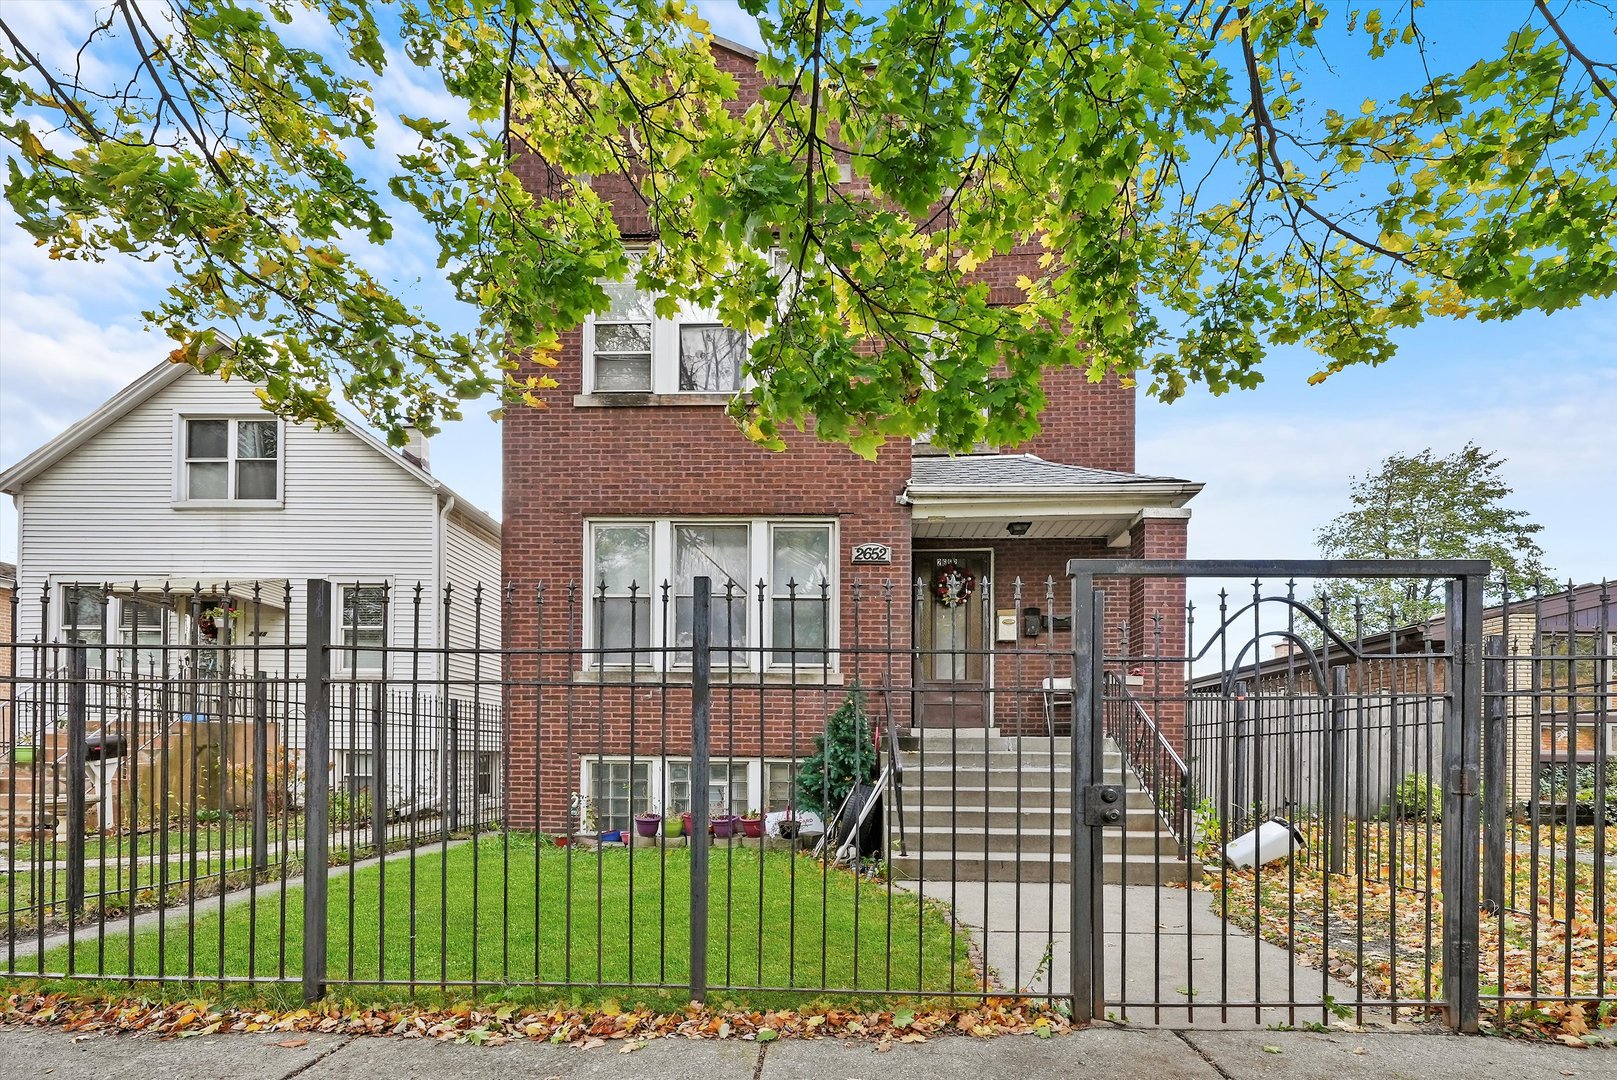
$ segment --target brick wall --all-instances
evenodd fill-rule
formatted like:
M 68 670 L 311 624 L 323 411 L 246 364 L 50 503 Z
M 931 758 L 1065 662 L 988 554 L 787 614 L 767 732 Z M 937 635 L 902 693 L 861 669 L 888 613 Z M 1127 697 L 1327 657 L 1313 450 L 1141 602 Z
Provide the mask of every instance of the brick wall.
M 597 517 L 812 516 L 839 521 L 841 646 L 909 651 L 910 520 L 896 500 L 910 475 L 911 447 L 895 440 L 871 463 L 800 432 L 785 453 L 768 453 L 747 442 L 717 404 L 663 404 L 608 406 L 574 400 L 583 392 L 582 333 L 566 330 L 547 409 L 511 408 L 503 423 L 504 484 L 503 571 L 516 596 L 506 611 L 509 678 L 514 682 L 509 729 L 513 824 L 540 823 L 550 829 L 564 822 L 568 796 L 578 786 L 581 755 L 678 754 L 689 747 L 689 691 L 592 684 L 578 670 L 577 656 L 525 652 L 563 646 L 576 631 L 580 593 L 569 602 L 568 586 L 583 582 L 585 522 Z M 1045 432 L 1021 449 L 1067 463 L 1128 471 L 1134 464 L 1134 391 L 1113 377 L 1094 385 L 1072 370 L 1048 376 Z M 739 754 L 801 754 L 843 690 L 808 692 L 755 686 L 746 693 L 725 694 L 715 705 L 715 745 Z M 1064 567 L 1074 544 L 1006 546 L 994 603 L 1010 607 L 1009 576 L 1039 581 L 1052 574 L 1065 589 Z M 612 202 L 616 221 L 626 238 L 650 235 L 650 221 L 622 178 L 601 177 L 593 186 Z M 985 263 L 977 272 L 997 302 L 1016 303 L 1015 277 L 1034 270 L 1031 249 Z M 759 79 L 749 58 L 719 50 L 719 63 L 738 77 L 743 108 L 756 99 Z M 875 653 L 845 662 L 843 677 L 880 685 L 890 665 L 889 654 Z M 889 585 L 898 596 L 898 620 L 851 617 L 855 591 L 863 592 L 866 616 Z M 894 550 L 890 567 L 851 567 L 848 555 L 853 544 L 885 543 Z M 520 155 L 513 167 L 530 189 L 542 194 L 549 179 L 541 161 Z M 879 702 L 907 726 L 907 694 Z M 540 581 L 547 587 L 542 604 L 534 591 Z

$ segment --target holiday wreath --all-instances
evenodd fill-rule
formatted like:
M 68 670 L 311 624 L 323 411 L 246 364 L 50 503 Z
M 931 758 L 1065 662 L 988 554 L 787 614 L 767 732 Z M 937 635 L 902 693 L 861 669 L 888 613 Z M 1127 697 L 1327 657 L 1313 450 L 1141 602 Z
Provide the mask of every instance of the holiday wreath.
M 957 607 L 966 603 L 974 591 L 977 583 L 974 574 L 956 562 L 951 561 L 941 564 L 936 570 L 932 584 L 932 592 L 938 603 L 945 607 Z

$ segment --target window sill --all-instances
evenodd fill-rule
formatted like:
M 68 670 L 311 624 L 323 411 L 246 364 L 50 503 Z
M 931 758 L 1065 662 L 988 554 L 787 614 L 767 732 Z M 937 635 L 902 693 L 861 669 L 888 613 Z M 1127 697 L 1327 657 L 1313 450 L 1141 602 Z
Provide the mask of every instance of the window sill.
M 726 393 L 686 393 L 664 394 L 644 392 L 596 393 L 574 395 L 573 406 L 583 408 L 610 407 L 704 406 L 708 407 L 728 405 L 735 395 Z
M 841 686 L 845 681 L 841 671 L 772 669 L 760 675 L 755 671 L 740 670 L 732 672 L 716 668 L 711 673 L 710 685 L 740 687 L 776 687 Z M 690 685 L 693 679 L 690 669 L 661 672 L 644 668 L 633 670 L 622 668 L 618 669 L 576 669 L 571 680 L 576 684 L 599 685 Z
M 208 510 L 229 510 L 252 511 L 277 510 L 284 508 L 284 503 L 282 499 L 266 500 L 176 500 L 171 503 L 173 509 L 183 511 Z

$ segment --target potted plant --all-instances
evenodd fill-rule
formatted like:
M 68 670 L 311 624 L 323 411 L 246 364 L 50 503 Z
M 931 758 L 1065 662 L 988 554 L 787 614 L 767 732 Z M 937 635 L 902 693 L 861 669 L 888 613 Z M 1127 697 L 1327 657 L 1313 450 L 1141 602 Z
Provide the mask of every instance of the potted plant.
M 670 838 L 676 838 L 684 835 L 686 828 L 686 823 L 683 816 L 670 814 L 662 820 L 662 830 L 665 837 Z
M 654 838 L 657 834 L 663 819 L 661 814 L 655 808 L 635 816 L 635 831 L 638 836 L 645 838 Z
M 794 808 L 788 807 L 786 815 L 779 824 L 779 834 L 782 840 L 795 840 L 799 833 L 800 823 L 796 818 Z
M 739 818 L 731 814 L 717 814 L 712 817 L 712 834 L 717 839 L 727 839 L 735 835 Z
M 693 814 L 689 811 L 685 811 L 680 816 L 683 835 L 690 836 L 694 834 L 693 821 Z
M 756 810 L 748 810 L 741 817 L 740 822 L 743 834 L 746 838 L 757 839 L 762 837 L 764 823 L 760 812 Z

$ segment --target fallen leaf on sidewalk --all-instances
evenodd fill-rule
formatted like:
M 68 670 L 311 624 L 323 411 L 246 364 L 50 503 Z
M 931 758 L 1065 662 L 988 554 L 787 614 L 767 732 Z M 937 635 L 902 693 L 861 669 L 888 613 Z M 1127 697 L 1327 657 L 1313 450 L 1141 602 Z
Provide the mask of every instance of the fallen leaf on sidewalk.
M 285 1048 L 301 1048 L 308 1045 L 309 1040 L 305 1038 L 294 1038 L 280 1041 L 274 1044 L 278 1047 Z
M 1271 1045 L 1264 1045 L 1262 1048 L 1265 1053 L 1281 1055 L 1282 1051 L 1280 1047 Z

